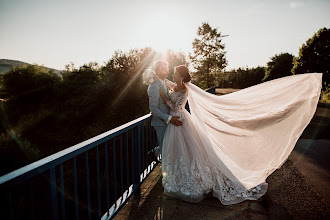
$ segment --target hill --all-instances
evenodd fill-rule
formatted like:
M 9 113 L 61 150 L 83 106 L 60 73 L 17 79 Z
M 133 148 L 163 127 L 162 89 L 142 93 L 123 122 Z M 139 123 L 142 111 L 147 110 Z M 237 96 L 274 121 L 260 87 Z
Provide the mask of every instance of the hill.
M 27 65 L 32 65 L 30 64 L 25 62 L 14 60 L 4 59 L 0 59 L 0 74 L 3 74 L 9 71 L 13 68 L 18 66 Z M 46 67 L 43 67 L 50 71 L 52 71 L 58 75 L 61 75 L 60 71 L 58 70 Z

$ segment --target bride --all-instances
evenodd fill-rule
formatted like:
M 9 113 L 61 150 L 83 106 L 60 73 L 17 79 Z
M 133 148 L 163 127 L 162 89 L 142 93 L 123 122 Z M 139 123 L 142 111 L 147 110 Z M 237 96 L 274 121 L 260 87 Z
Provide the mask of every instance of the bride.
M 180 117 L 183 126 L 168 125 L 164 136 L 162 155 L 162 167 L 164 194 L 190 202 L 198 202 L 208 196 L 213 196 L 218 198 L 223 205 L 235 204 L 247 200 L 256 200 L 266 193 L 267 187 L 266 178 L 284 163 L 293 149 L 299 137 L 312 118 L 315 112 L 322 84 L 322 74 L 317 73 L 296 75 L 277 79 L 241 90 L 237 92 L 222 96 L 216 96 L 205 92 L 196 86 L 190 83 L 191 78 L 187 66 L 177 66 L 173 76 L 176 86 L 172 86 L 169 100 L 161 89 L 160 91 L 161 97 L 171 110 L 170 115 Z M 188 99 L 191 114 L 184 109 Z

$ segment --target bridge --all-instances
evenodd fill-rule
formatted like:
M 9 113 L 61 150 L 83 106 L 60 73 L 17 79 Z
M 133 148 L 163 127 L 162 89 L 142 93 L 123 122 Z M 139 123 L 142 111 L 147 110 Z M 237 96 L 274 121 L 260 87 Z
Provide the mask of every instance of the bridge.
M 6 217 L 1 219 L 63 219 L 110 219 L 118 212 L 132 194 L 140 191 L 141 184 L 156 165 L 156 162 L 151 160 L 150 150 L 157 146 L 156 134 L 150 125 L 151 113 L 135 120 L 85 141 L 33 163 L 0 177 L 1 203 L 1 216 Z
M 280 196 L 276 192 L 283 180 L 288 180 L 301 183 L 299 186 L 289 185 L 288 191 L 281 193 L 285 196 L 289 195 L 294 196 L 296 192 L 287 192 L 294 188 L 303 189 L 304 194 L 301 199 L 307 204 L 300 214 L 312 213 L 311 216 L 320 217 L 330 216 L 328 200 L 324 202 L 324 193 L 320 196 L 314 195 L 309 183 L 298 173 L 297 164 L 302 158 L 295 153 L 293 159 L 284 164 L 282 168 L 271 175 L 269 193 L 257 201 L 246 201 L 237 205 L 227 206 L 222 205 L 216 198 L 207 198 L 197 204 L 184 202 L 164 195 L 161 183 L 161 164 L 157 163 L 151 152 L 158 144 L 154 129 L 150 125 L 151 113 L 137 119 L 52 155 L 0 177 L 0 219 L 140 219 L 275 219 L 276 215 L 282 219 L 290 219 L 295 211 L 287 207 L 278 206 L 272 196 L 276 195 L 277 200 Z M 327 119 L 324 125 L 328 126 L 329 118 L 328 105 L 319 114 Z M 300 148 L 300 152 L 306 152 L 306 145 Z M 329 141 L 325 141 L 324 149 L 328 149 Z M 324 184 L 329 183 L 325 179 Z M 215 92 L 214 87 L 211 92 Z
M 140 194 L 141 190 L 141 185 L 151 172 L 158 165 L 151 151 L 158 145 L 155 130 L 150 126 L 151 114 L 146 115 L 95 137 L 73 146 L 0 177 L 0 205 L 1 209 L 0 213 L 1 219 L 87 219 L 112 219 L 134 193 Z M 215 88 L 211 88 L 205 91 L 215 94 Z

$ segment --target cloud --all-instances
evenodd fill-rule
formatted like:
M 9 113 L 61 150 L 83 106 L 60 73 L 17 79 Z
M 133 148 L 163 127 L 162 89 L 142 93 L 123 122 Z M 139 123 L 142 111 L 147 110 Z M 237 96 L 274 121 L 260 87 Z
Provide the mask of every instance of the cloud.
M 302 2 L 290 2 L 289 6 L 291 7 L 289 8 L 294 8 L 292 9 L 303 7 L 306 5 Z

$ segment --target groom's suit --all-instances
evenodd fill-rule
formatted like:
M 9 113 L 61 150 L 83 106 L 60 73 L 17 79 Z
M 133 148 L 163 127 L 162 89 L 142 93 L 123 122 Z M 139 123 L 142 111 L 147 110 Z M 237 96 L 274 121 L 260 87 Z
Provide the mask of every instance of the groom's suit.
M 147 92 L 148 92 L 149 102 L 149 108 L 152 114 L 152 116 L 151 125 L 155 128 L 159 144 L 159 148 L 155 150 L 156 157 L 157 156 L 162 153 L 162 148 L 163 138 L 165 133 L 166 127 L 169 122 L 171 118 L 169 114 L 170 109 L 169 108 L 162 99 L 160 95 L 159 89 L 162 89 L 168 95 L 166 87 L 164 89 L 164 87 L 160 81 L 161 80 L 158 80 L 152 84 L 149 85 Z

